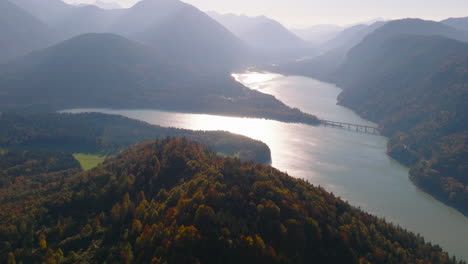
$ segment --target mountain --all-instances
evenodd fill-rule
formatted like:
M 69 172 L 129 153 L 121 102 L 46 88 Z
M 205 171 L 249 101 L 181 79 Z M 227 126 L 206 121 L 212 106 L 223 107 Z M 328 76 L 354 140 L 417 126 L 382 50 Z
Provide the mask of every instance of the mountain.
M 76 108 L 134 108 L 161 109 L 165 110 L 267 118 L 290 122 L 303 122 L 311 124 L 317 124 L 317 118 L 288 107 L 272 96 L 248 89 L 237 82 L 229 75 L 208 73 L 204 70 L 195 69 L 173 61 L 171 54 L 161 53 L 157 54 L 150 48 L 117 35 L 93 33 L 79 36 L 13 61 L 0 68 L 0 110 L 56 110 Z
M 345 89 L 343 96 L 343 100 L 354 105 L 354 98 L 365 96 L 368 91 L 367 87 L 374 86 L 373 90 L 386 91 L 390 92 L 399 98 L 402 95 L 396 95 L 397 92 L 407 92 L 404 89 L 412 90 L 419 86 L 435 80 L 428 78 L 432 75 L 439 74 L 443 67 L 448 68 L 451 62 L 462 61 L 464 56 L 468 54 L 468 45 L 464 43 L 442 37 L 432 36 L 401 35 L 388 39 L 384 42 L 378 44 L 371 49 L 367 49 L 365 60 L 359 46 L 354 49 L 349 53 L 347 61 L 337 75 L 338 85 L 342 85 Z M 372 120 L 386 115 L 377 111 L 379 105 L 373 105 L 374 110 Z M 378 95 L 387 100 L 392 100 L 386 95 L 382 93 Z M 362 76 L 368 72 L 372 72 L 369 76 Z M 395 82 L 399 82 L 400 85 L 394 86 Z M 418 92 L 424 92 L 424 88 L 420 87 L 422 90 Z M 363 83 L 371 81 L 373 83 Z
M 94 5 L 87 4 L 73 5 L 67 4 L 60 0 L 43 0 L 39 1 L 27 0 L 17 0 L 20 5 L 26 10 L 43 21 L 55 35 L 55 43 L 86 33 L 103 33 L 108 32 L 109 27 L 119 15 L 123 12 L 119 10 L 106 10 Z
M 410 34 L 428 36 L 439 36 L 462 41 L 468 41 L 468 32 L 461 31 L 446 25 L 442 23 L 417 19 L 404 19 L 402 20 L 397 20 L 386 23 L 386 24 L 367 36 L 360 44 L 353 49 L 352 53 L 367 53 L 372 52 L 369 48 L 374 48 L 388 39 L 403 34 Z
M 117 9 L 121 9 L 122 7 L 117 3 L 113 2 L 109 2 L 101 1 L 98 0 L 93 3 L 85 3 L 71 4 L 77 7 L 81 7 L 94 6 L 103 9 L 110 9 L 108 10 Z
M 211 71 L 222 71 L 229 72 L 241 64 L 245 58 L 246 48 L 242 42 L 224 27 L 197 8 L 177 0 L 143 0 L 122 13 L 110 28 L 109 31 L 143 43 L 155 49 L 171 56 L 174 61 L 187 64 L 194 68 L 204 68 Z
M 387 22 L 380 21 L 370 24 L 359 24 L 345 29 L 341 32 L 334 38 L 327 42 L 324 46 L 325 50 L 328 51 L 336 50 L 335 53 L 345 54 L 352 48 L 358 44 L 367 36 L 384 25 Z
M 369 25 L 362 24 L 353 26 L 342 31 L 322 46 L 321 54 L 315 57 L 292 61 L 288 62 L 284 62 L 270 69 L 274 71 L 290 74 L 309 76 L 319 79 L 328 81 L 331 74 L 333 74 L 345 60 L 347 52 L 361 42 L 366 36 L 385 24 L 385 22 L 376 22 L 376 23 Z
M 352 109 L 364 117 L 380 124 L 385 135 L 391 138 L 388 147 L 389 155 L 406 165 L 411 166 L 410 177 L 414 183 L 437 198 L 468 215 L 467 168 L 466 160 L 468 149 L 466 143 L 467 123 L 465 112 L 468 93 L 466 88 L 467 78 L 467 32 L 436 22 L 417 19 L 404 19 L 377 24 L 372 27 L 358 26 L 343 32 L 336 38 L 361 40 L 357 45 L 351 46 L 352 41 L 334 41 L 335 48 L 316 58 L 285 64 L 272 68 L 273 71 L 310 76 L 336 84 L 344 90 L 338 98 L 340 104 Z M 341 48 L 339 43 L 345 43 Z
M 457 29 L 461 30 L 468 31 L 468 17 L 463 17 L 465 18 L 451 18 L 441 21 L 442 23 Z
M 65 12 L 74 7 L 67 4 L 61 0 L 39 0 L 41 1 L 33 0 L 14 0 L 14 3 L 34 16 L 39 19 L 44 23 L 50 26 L 58 18 L 63 17 Z
M 54 22 L 49 23 L 58 36 L 60 40 L 65 40 L 82 34 L 91 33 L 109 33 L 109 28 L 124 11 L 120 9 L 108 10 L 103 9 L 94 5 L 83 5 L 81 6 L 74 6 L 67 9 L 58 17 L 55 18 Z
M 177 0 L 142 0 L 131 8 L 106 10 L 93 5 L 79 6 L 68 5 L 59 0 L 43 0 L 39 6 L 36 0 L 17 0 L 28 10 L 45 21 L 57 34 L 63 40 L 87 33 L 114 33 L 135 41 L 141 42 L 153 49 L 171 56 L 173 61 L 182 64 L 190 64 L 192 68 L 221 72 L 230 72 L 244 62 L 247 57 L 246 48 L 242 42 L 221 25 L 196 8 Z
M 344 30 L 343 27 L 336 25 L 315 25 L 307 28 L 297 29 L 292 29 L 292 32 L 301 38 L 311 43 L 315 46 L 320 46 L 326 43 L 335 37 Z
M 353 85 L 347 82 L 356 79 L 354 78 L 363 72 L 364 67 L 368 66 L 375 56 L 381 55 L 382 51 L 381 47 L 389 40 L 402 35 L 435 36 L 439 36 L 463 41 L 468 39 L 468 32 L 464 32 L 438 22 L 421 20 L 419 19 L 404 19 L 389 22 L 365 37 L 365 39 L 348 52 L 346 62 L 342 66 L 340 71 L 335 74 L 338 83 L 346 83 L 348 87 Z
M 242 160 L 259 162 L 267 164 L 271 162 L 270 148 L 262 142 L 238 135 L 222 131 L 195 131 L 157 126 L 120 116 L 91 113 L 72 114 L 66 113 L 7 113 L 0 115 L 0 125 L 2 129 L 0 133 L 0 148 L 11 150 L 18 149 L 32 151 L 43 151 L 69 153 L 83 153 L 108 156 L 117 154 L 122 150 L 137 143 L 169 137 L 183 137 L 204 145 L 222 155 L 237 157 Z M 11 174 L 6 176 L 11 178 Z
M 93 170 L 77 173 L 75 168 L 59 172 L 42 174 L 19 178 L 1 189 L 0 218 L 0 261 L 9 263 L 20 262 L 33 264 L 46 262 L 77 263 L 309 263 L 417 263 L 450 264 L 461 263 L 451 258 L 438 247 L 424 242 L 424 239 L 359 210 L 323 190 L 301 180 L 295 179 L 268 166 L 241 162 L 231 158 L 221 158 L 204 147 L 183 139 L 166 139 L 135 146 L 109 159 Z
M 47 26 L 24 10 L 9 1 L 4 0 L 0 2 L 0 33 L 2 37 L 0 39 L 0 64 L 15 57 L 25 54 L 35 49 L 45 47 L 49 42 L 52 37 L 52 35 Z
M 377 22 L 371 25 L 358 25 L 347 29 L 342 32 L 336 37 L 325 45 L 326 51 L 322 54 L 316 57 L 309 59 L 281 64 L 277 67 L 272 68 L 273 71 L 310 76 L 327 81 L 335 81 L 333 76 L 339 76 L 335 73 L 346 60 L 349 52 L 352 50 L 359 50 L 360 55 L 366 57 L 372 48 L 376 47 L 387 39 L 403 34 L 408 34 L 432 36 L 441 36 L 462 41 L 468 41 L 468 32 L 456 29 L 439 22 L 420 20 L 422 19 L 404 19 L 387 22 Z M 340 78 L 345 78 L 341 75 Z
M 410 172 L 411 178 L 416 184 L 441 200 L 468 214 L 467 167 L 466 159 L 468 151 L 466 136 L 468 132 L 466 113 L 468 98 L 467 79 L 468 61 L 468 44 L 439 36 L 401 35 L 385 38 L 386 28 L 371 35 L 362 43 L 349 52 L 347 60 L 336 74 L 335 81 L 344 90 L 339 97 L 339 103 L 351 108 L 359 114 L 380 124 L 385 134 L 392 138 L 388 146 L 388 151 L 391 156 L 412 168 Z M 447 26 L 435 26 L 444 30 Z M 450 27 L 448 32 L 454 31 Z
M 256 49 L 269 52 L 282 52 L 300 49 L 307 49 L 310 45 L 291 32 L 278 22 L 264 16 L 254 17 L 250 17 L 243 15 L 226 14 L 222 15 L 214 12 L 208 14 L 227 28 L 243 41 Z
M 18 59 L 0 69 L 2 92 L 9 96 L 3 96 L 1 100 L 2 105 L 15 103 L 20 106 L 45 104 L 47 108 L 57 109 L 73 107 L 84 103 L 92 105 L 101 102 L 120 100 L 122 102 L 144 92 L 145 88 L 144 83 L 146 76 L 164 76 L 173 75 L 171 68 L 166 66 L 151 53 L 147 52 L 145 47 L 117 35 L 105 34 L 86 34 L 66 41 L 51 47 Z

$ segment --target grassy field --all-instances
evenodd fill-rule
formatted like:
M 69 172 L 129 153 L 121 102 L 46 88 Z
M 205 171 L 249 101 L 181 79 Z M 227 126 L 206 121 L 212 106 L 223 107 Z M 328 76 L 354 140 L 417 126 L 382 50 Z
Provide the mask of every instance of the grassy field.
M 81 165 L 84 170 L 88 170 L 94 168 L 105 160 L 106 156 L 102 156 L 91 154 L 80 153 L 76 153 L 72 155 L 79 161 Z

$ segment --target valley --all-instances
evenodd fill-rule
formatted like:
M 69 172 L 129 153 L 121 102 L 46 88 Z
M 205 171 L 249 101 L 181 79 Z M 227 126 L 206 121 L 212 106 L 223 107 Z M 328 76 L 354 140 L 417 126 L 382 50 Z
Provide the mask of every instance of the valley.
M 467 80 L 468 34 L 467 28 L 463 26 L 464 18 L 459 18 L 440 22 L 417 19 L 402 19 L 384 23 L 378 22 L 366 27 L 366 34 L 362 35 L 362 30 L 350 35 L 354 38 L 360 38 L 360 42 L 353 46 L 337 47 L 314 59 L 298 62 L 292 62 L 269 68 L 275 71 L 314 77 L 337 85 L 344 89 L 338 98 L 338 103 L 352 109 L 362 116 L 377 123 L 385 135 L 391 138 L 388 145 L 388 153 L 401 163 L 411 167 L 410 178 L 418 187 L 466 215 L 468 206 L 467 173 L 467 134 L 466 107 L 468 100 Z M 349 29 L 340 34 L 337 38 L 349 37 Z
M 381 3 L 366 6 L 363 0 L 336 5 L 300 0 L 259 4 L 261 0 L 209 3 L 204 0 L 107 0 L 0 0 L 0 264 L 137 264 L 294 263 L 367 264 L 465 264 L 468 259 L 468 119 L 468 17 L 446 17 L 468 9 L 467 2 L 413 4 L 405 0 L 404 8 Z M 347 4 L 361 7 L 352 12 L 342 12 Z
M 430 241 L 441 245 L 444 249 L 462 258 L 468 258 L 465 249 L 468 245 L 464 240 L 468 224 L 464 215 L 438 201 L 415 187 L 408 177 L 408 168 L 402 166 L 386 154 L 388 139 L 382 136 L 370 135 L 328 127 L 291 124 L 268 120 L 179 113 L 144 110 L 76 109 L 66 111 L 71 113 L 94 112 L 122 115 L 135 119 L 164 126 L 198 130 L 223 130 L 253 138 L 266 143 L 271 148 L 272 166 L 286 172 L 291 176 L 306 180 L 316 186 L 320 186 L 346 200 L 351 204 L 420 234 Z M 298 107 L 306 111 L 316 113 L 320 118 L 372 126 L 376 125 L 363 119 L 347 108 L 337 105 L 337 97 L 341 90 L 333 85 L 308 78 L 251 72 L 242 74 L 234 74 L 235 78 L 250 88 L 274 95 L 293 107 Z M 446 228 L 440 229 L 440 223 L 448 223 Z

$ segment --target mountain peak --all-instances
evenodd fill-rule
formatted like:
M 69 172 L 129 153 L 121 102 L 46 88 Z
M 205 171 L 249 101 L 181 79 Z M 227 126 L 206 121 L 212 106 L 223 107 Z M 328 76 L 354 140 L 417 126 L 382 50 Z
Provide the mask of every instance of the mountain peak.
M 425 20 L 413 18 L 405 18 L 407 19 L 394 20 L 386 23 L 367 36 L 361 43 L 351 50 L 350 54 L 355 53 L 357 54 L 368 51 L 389 39 L 399 35 L 410 35 L 433 36 L 442 36 L 451 39 L 462 40 L 460 41 L 468 40 L 468 33 L 456 29 L 439 22 Z
M 210 15 L 250 46 L 263 52 L 267 51 L 269 52 L 278 51 L 283 52 L 289 50 L 308 49 L 308 44 L 283 26 L 280 22 L 262 15 L 262 16 L 251 17 L 246 15 L 224 14 L 225 15 L 211 12 Z
M 456 28 L 460 30 L 468 31 L 468 17 L 463 17 L 459 18 L 451 18 L 441 21 L 441 23 L 443 23 L 449 26 Z

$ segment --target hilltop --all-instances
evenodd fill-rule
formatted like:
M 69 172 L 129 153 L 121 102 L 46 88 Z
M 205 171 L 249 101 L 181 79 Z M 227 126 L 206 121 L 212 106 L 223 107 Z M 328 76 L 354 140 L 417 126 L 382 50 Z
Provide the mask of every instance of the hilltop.
M 421 238 L 352 207 L 334 196 L 301 180 L 297 180 L 268 166 L 242 162 L 229 158 L 220 158 L 202 146 L 178 138 L 148 143 L 130 148 L 93 170 L 61 178 L 46 176 L 50 181 L 37 186 L 34 191 L 4 197 L 0 207 L 0 236 L 1 240 L 0 259 L 36 263 L 59 261 L 63 263 L 210 263 L 314 263 L 457 263 L 438 248 L 427 243 Z M 27 189 L 27 181 L 21 180 L 3 189 Z

